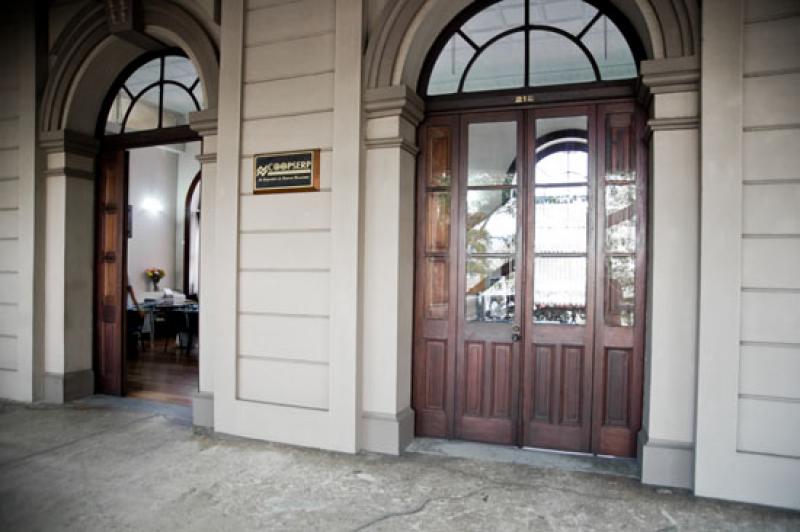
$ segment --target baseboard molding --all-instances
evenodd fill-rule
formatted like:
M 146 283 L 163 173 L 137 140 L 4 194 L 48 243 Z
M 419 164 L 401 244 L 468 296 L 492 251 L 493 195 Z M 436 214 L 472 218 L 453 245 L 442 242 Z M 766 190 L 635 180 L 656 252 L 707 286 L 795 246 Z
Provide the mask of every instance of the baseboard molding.
M 694 444 L 690 442 L 647 438 L 647 434 L 641 434 L 640 439 L 640 448 L 639 453 L 641 468 L 641 479 L 643 484 L 689 489 L 694 489 Z
M 399 455 L 412 442 L 414 435 L 414 411 L 409 407 L 396 414 L 390 414 L 366 411 L 362 412 L 360 427 L 360 449 L 384 454 Z
M 90 369 L 69 372 L 64 374 L 54 373 L 45 373 L 44 380 L 44 401 L 48 403 L 62 404 L 62 403 L 90 396 L 94 393 L 94 372 Z
M 214 399 L 213 392 L 196 392 L 192 398 L 192 403 L 193 425 L 196 427 L 202 427 L 208 429 L 213 429 L 214 423 L 214 405 L 213 403 Z

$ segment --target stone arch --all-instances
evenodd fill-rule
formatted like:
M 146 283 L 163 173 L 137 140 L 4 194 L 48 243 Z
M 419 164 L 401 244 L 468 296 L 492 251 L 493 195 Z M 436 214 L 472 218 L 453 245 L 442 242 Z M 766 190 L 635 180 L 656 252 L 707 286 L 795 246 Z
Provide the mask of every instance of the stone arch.
M 131 62 L 146 51 L 169 46 L 181 48 L 195 64 L 205 91 L 205 109 L 217 109 L 219 70 L 217 44 L 198 20 L 180 6 L 172 3 L 144 0 L 141 4 L 139 23 L 141 30 L 130 30 L 123 39 L 111 31 L 107 3 L 91 3 L 76 13 L 51 50 L 52 71 L 45 89 L 41 107 L 41 129 L 43 133 L 64 130 L 92 136 L 103 101 L 119 73 Z
M 443 2 L 432 0 L 402 0 L 388 3 L 379 18 L 381 23 L 369 40 L 365 61 L 365 81 L 367 90 L 403 84 L 415 89 L 427 53 L 440 33 L 453 18 L 474 0 L 450 0 Z M 626 18 L 638 35 L 648 59 L 663 59 L 697 55 L 699 38 L 699 7 L 691 0 L 612 0 L 611 4 Z

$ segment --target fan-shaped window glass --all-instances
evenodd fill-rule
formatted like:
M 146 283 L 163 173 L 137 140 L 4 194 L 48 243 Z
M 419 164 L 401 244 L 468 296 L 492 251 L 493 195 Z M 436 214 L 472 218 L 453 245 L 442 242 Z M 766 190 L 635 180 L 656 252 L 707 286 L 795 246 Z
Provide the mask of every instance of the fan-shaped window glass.
M 500 39 L 484 53 L 477 57 L 466 77 L 463 88 L 463 92 L 471 92 L 515 88 L 524 86 L 524 47 L 523 43 L 524 33 L 518 32 L 506 36 Z
M 637 74 L 637 64 L 633 52 L 619 28 L 604 14 L 591 4 L 581 0 L 503 0 L 492 4 L 472 16 L 449 36 L 433 63 L 428 80 L 427 95 L 435 95 L 554 85 L 584 83 L 635 78 Z
M 503 0 L 482 10 L 467 21 L 462 28 L 463 33 L 474 43 L 478 45 L 483 45 L 490 39 L 502 33 L 524 25 L 525 21 L 525 0 Z
M 529 86 L 540 86 L 592 82 L 596 80 L 596 75 L 590 60 L 580 47 L 566 37 L 557 33 L 546 31 L 530 31 L 530 47 Z
M 136 101 L 130 108 L 124 122 L 125 126 L 124 132 L 131 132 L 155 129 L 159 127 L 159 101 L 160 91 L 157 86 L 142 93 Z
M 178 55 L 166 55 L 147 62 L 134 71 L 124 82 L 111 103 L 106 122 L 105 135 L 112 135 L 179 126 L 188 124 L 188 114 L 202 108 L 204 95 L 197 71 L 189 59 Z

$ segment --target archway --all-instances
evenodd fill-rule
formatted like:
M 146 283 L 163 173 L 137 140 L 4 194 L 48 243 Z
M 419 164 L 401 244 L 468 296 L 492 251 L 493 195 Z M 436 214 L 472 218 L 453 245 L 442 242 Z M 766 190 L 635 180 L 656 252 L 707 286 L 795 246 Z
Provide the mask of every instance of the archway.
M 125 68 L 141 56 L 158 50 L 177 48 L 187 55 L 195 66 L 206 92 L 204 109 L 190 114 L 189 126 L 197 135 L 212 140 L 216 134 L 216 114 L 219 71 L 216 37 L 219 28 L 214 22 L 173 3 L 142 1 L 129 10 L 114 3 L 91 3 L 76 12 L 51 49 L 54 67 L 44 91 L 40 111 L 40 147 L 46 155 L 46 219 L 42 221 L 46 238 L 44 273 L 45 373 L 45 400 L 59 402 L 92 393 L 94 386 L 92 322 L 96 311 L 93 304 L 94 241 L 86 236 L 94 234 L 93 204 L 96 175 L 96 158 L 100 145 L 96 129 L 106 95 Z M 201 157 L 205 198 L 213 200 L 214 163 L 216 151 L 215 142 L 204 142 Z M 201 351 L 200 390 L 211 390 L 211 364 Z M 211 249 L 210 240 L 203 247 Z
M 627 20 L 643 44 L 645 59 L 640 66 L 640 99 L 647 103 L 651 190 L 649 238 L 646 361 L 643 424 L 639 439 L 643 481 L 689 487 L 692 481 L 696 323 L 698 224 L 698 173 L 697 133 L 699 16 L 696 4 L 667 0 L 616 1 L 611 2 Z M 448 24 L 472 1 L 444 2 L 409 0 L 387 4 L 381 17 L 382 24 L 373 31 L 365 58 L 365 103 L 367 126 L 363 350 L 364 354 L 362 430 L 365 446 L 389 451 L 402 449 L 413 436 L 413 412 L 410 407 L 413 291 L 413 222 L 415 157 L 418 150 L 415 128 L 425 115 L 425 104 L 416 91 L 428 51 Z M 398 213 L 391 223 L 391 242 L 386 242 L 386 212 Z M 679 173 L 667 168 L 669 159 L 686 161 Z M 679 204 L 687 214 L 677 223 L 670 215 Z M 671 314 L 676 305 L 685 309 L 680 317 L 653 319 Z M 388 443 L 377 435 L 389 431 L 396 436 Z M 374 224 L 385 229 L 381 235 L 368 229 Z M 381 327 L 387 334 L 372 334 L 372 327 Z M 386 271 L 393 272 L 391 284 L 386 282 Z M 686 334 L 676 338 L 675 329 Z M 390 376 L 380 376 L 390 367 Z M 379 307 L 383 313 L 373 318 Z

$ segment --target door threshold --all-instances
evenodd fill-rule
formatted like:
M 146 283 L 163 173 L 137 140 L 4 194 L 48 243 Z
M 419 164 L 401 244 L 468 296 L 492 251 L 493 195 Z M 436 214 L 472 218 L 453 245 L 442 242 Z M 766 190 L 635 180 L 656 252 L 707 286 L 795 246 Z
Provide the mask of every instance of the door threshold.
M 583 457 L 595 459 L 610 460 L 636 461 L 636 458 L 626 457 L 621 457 L 612 455 L 596 454 L 590 452 L 572 451 L 555 449 L 524 446 L 520 448 L 525 451 L 558 454 L 556 455 Z
M 522 448 L 515 446 L 432 438 L 415 438 L 407 448 L 405 452 L 503 463 L 522 464 L 537 468 L 555 469 L 630 478 L 640 479 L 640 469 L 637 459 L 592 455 L 594 454 L 526 447 Z

